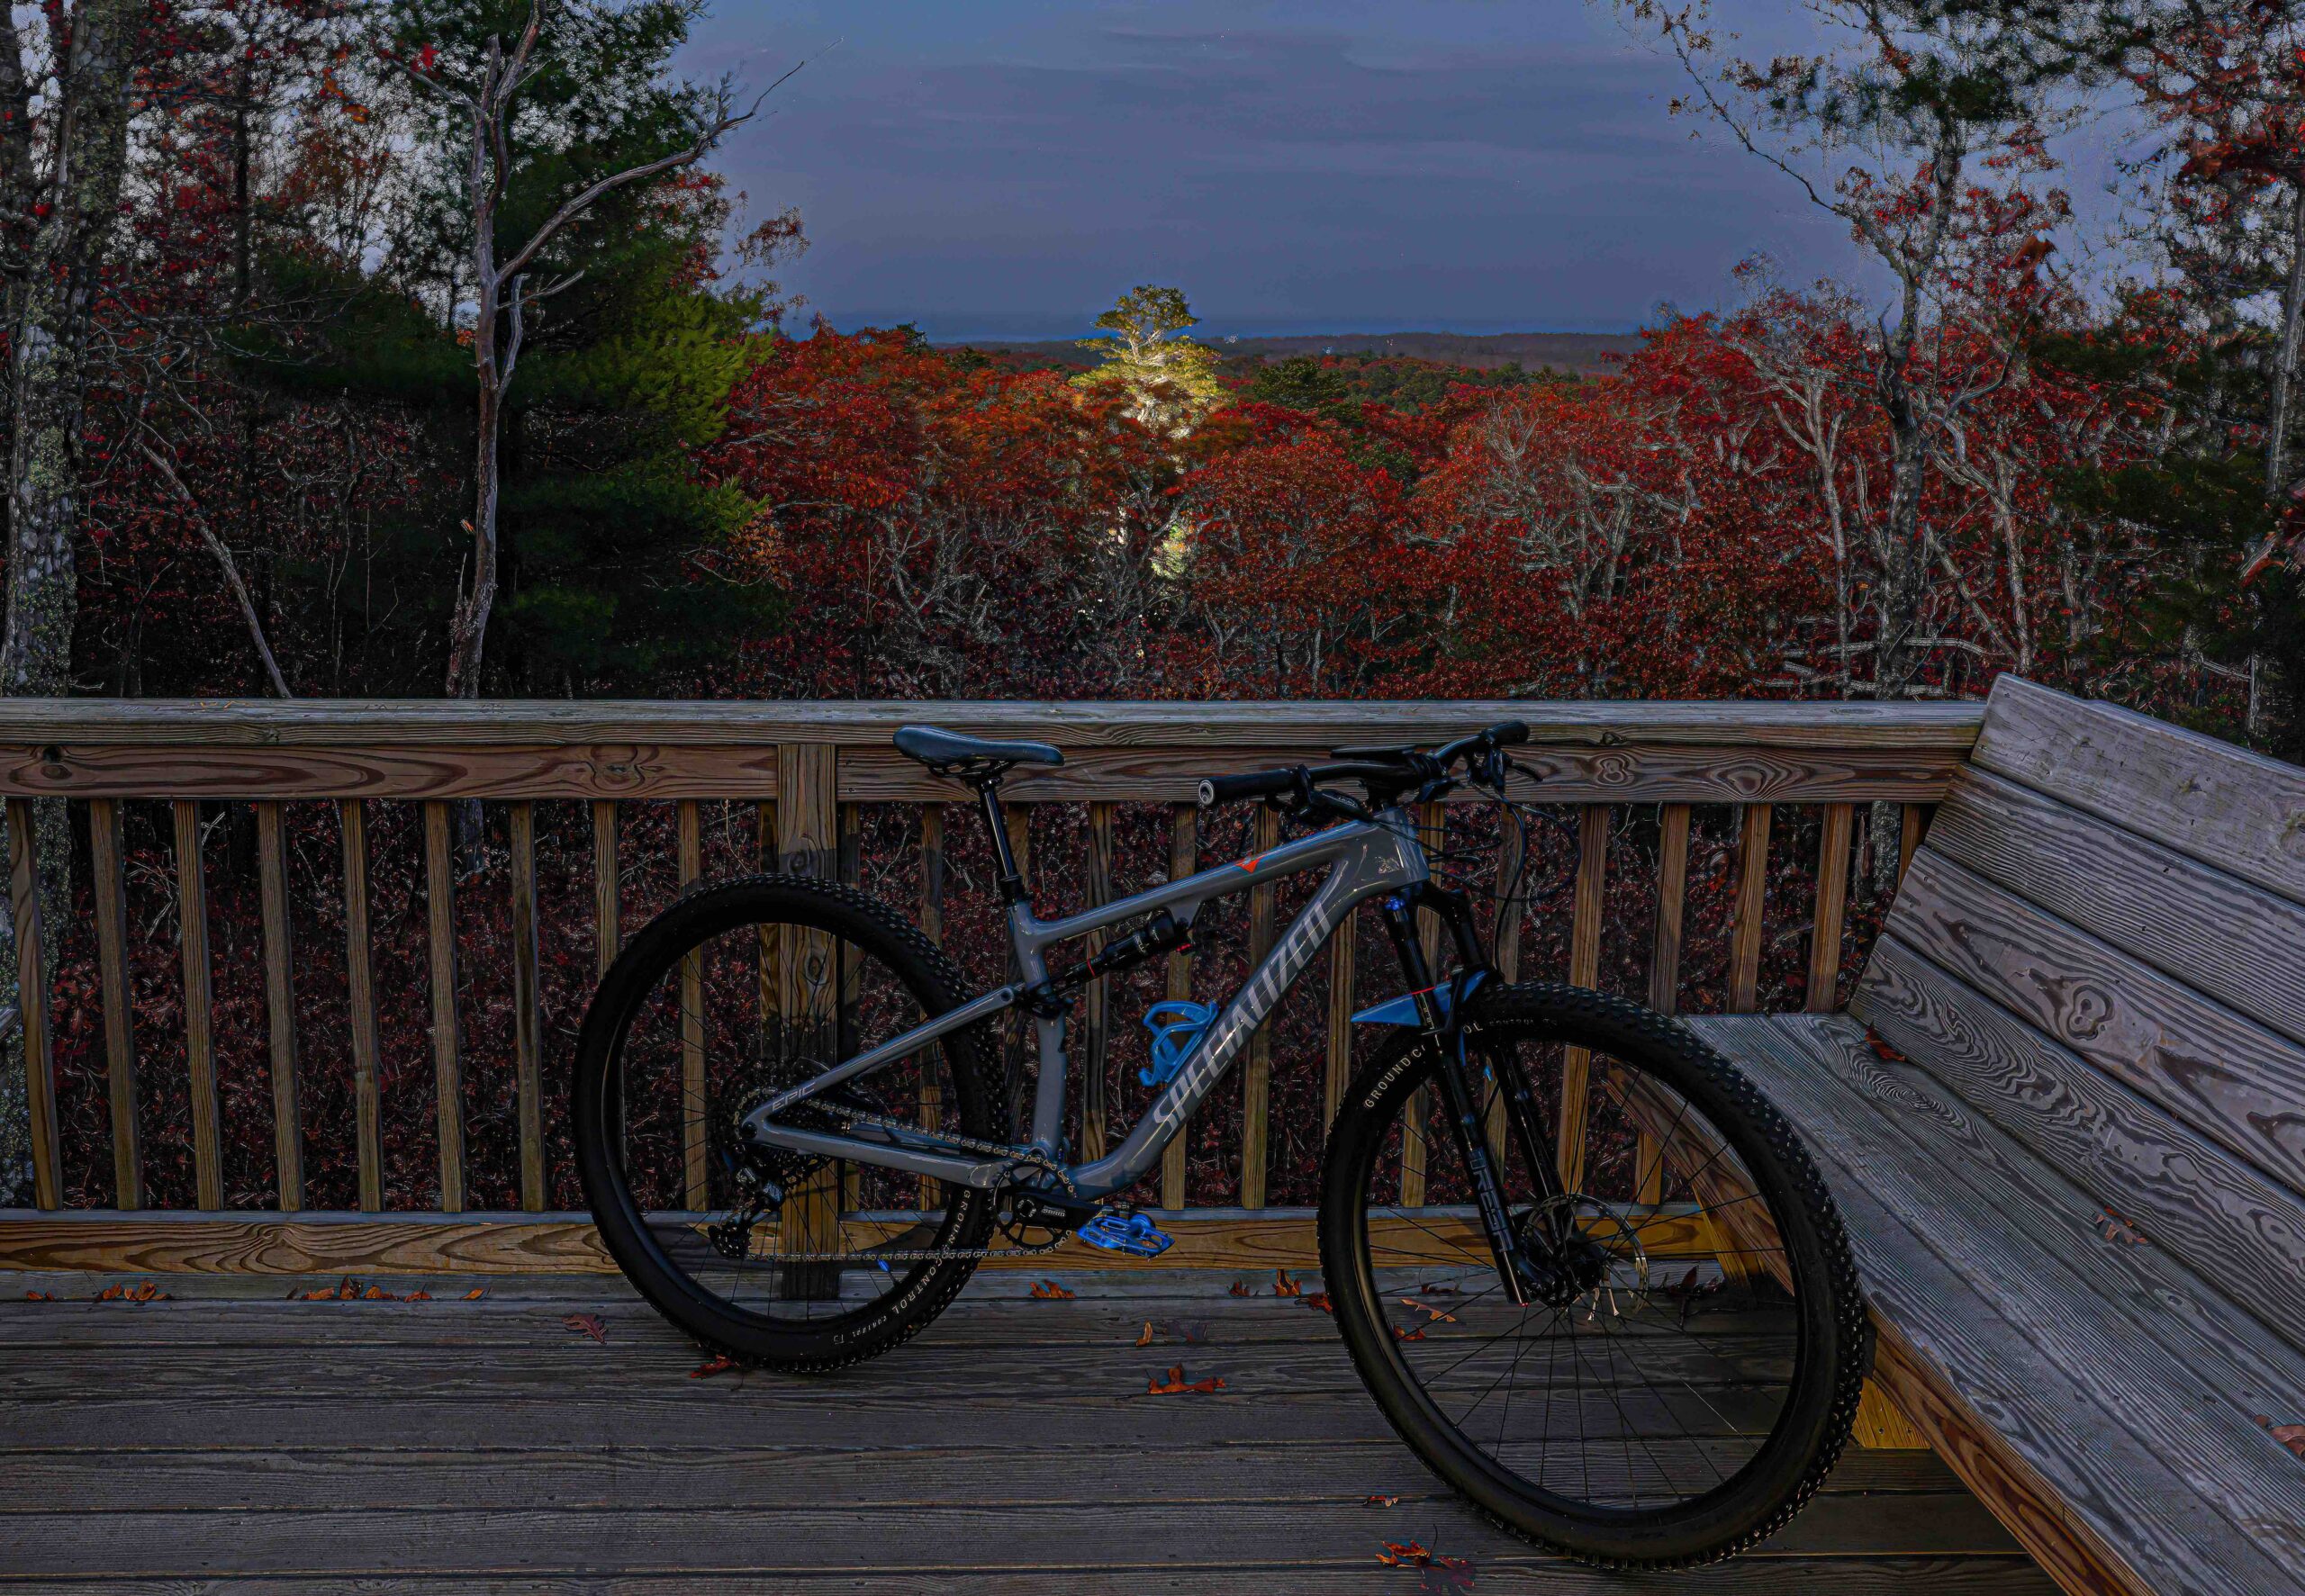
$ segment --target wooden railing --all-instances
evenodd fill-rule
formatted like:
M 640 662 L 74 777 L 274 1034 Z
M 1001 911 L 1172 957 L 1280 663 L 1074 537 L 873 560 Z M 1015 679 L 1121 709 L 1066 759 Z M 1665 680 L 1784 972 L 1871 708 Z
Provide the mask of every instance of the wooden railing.
M 863 813 L 903 815 L 917 897 L 902 905 L 940 936 L 948 915 L 945 804 L 966 795 L 894 753 L 889 734 L 912 719 L 981 735 L 1041 737 L 1067 750 L 1062 770 L 1017 771 L 1009 785 L 1012 838 L 1028 853 L 1036 809 L 1085 805 L 1078 882 L 1091 901 L 1132 887 L 1116 879 L 1116 817 L 1149 805 L 1167 811 L 1167 869 L 1189 872 L 1201 855 L 1194 789 L 1201 776 L 1319 757 L 1333 744 L 1434 742 L 1513 714 L 1532 722 L 1532 798 L 1579 811 L 1565 975 L 1585 985 L 1600 980 L 1613 827 L 1629 808 L 1653 839 L 1655 895 L 1646 998 L 1671 1010 L 1680 992 L 1693 814 L 1724 807 L 1738 831 L 1723 1005 L 1749 1011 L 1760 999 L 1773 818 L 1786 806 L 1817 807 L 1820 821 L 1803 1000 L 1829 1008 L 1841 962 L 1853 841 L 1863 806 L 1903 805 L 1903 850 L 1977 732 L 1976 706 L 1534 703 L 288 703 L 0 700 L 0 798 L 4 797 L 37 1209 L 0 1212 L 0 1267 L 294 1270 L 597 1269 L 608 1265 L 582 1214 L 552 1211 L 545 1086 L 568 1061 L 549 1051 L 538 971 L 538 804 L 573 799 L 590 806 L 592 938 L 601 969 L 619 947 L 628 862 L 619 861 L 622 807 L 669 803 L 680 882 L 702 875 L 707 809 L 724 829 L 748 810 L 762 858 L 790 870 L 855 879 L 865 867 Z M 370 806 L 397 800 L 420 805 L 429 1046 L 437 1105 L 438 1207 L 385 1212 L 374 927 L 414 906 L 372 901 Z M 503 805 L 519 1212 L 467 1213 L 466 1109 L 457 961 L 456 804 Z M 227 1206 L 222 1170 L 203 816 L 252 805 L 273 1134 L 272 1209 Z M 296 991 L 321 950 L 296 942 L 283 816 L 302 804 L 330 805 L 340 820 L 344 1016 L 351 1063 L 357 1213 L 307 1212 Z M 122 805 L 158 801 L 171 817 L 193 1207 L 147 1209 L 138 1038 L 123 882 Z M 53 1060 L 58 1018 L 40 917 L 60 901 L 92 904 L 115 1208 L 67 1207 Z M 1181 1262 L 1307 1262 L 1312 1248 L 1303 1213 L 1269 1207 L 1270 1025 L 1242 1071 L 1235 1202 L 1225 1208 L 1189 1208 L 1185 1141 L 1171 1145 L 1157 1192 Z M 1351 1069 L 1356 943 L 1348 923 L 1328 960 L 1323 1101 L 1333 1114 Z M 1112 1001 L 1095 991 L 1079 1040 L 1081 1150 L 1094 1158 L 1107 1136 L 1105 1061 L 1116 1032 Z M 85 805 L 86 875 L 68 897 L 54 890 L 71 861 L 37 858 L 40 806 L 24 798 Z M 1248 904 L 1248 957 L 1270 946 L 1277 908 L 1269 888 Z M 1507 916 L 1496 953 L 1507 975 L 1523 974 L 1522 920 Z M 1169 963 L 1168 994 L 1191 991 L 1190 955 Z M 1275 841 L 1276 817 L 1259 810 L 1252 845 Z M 1500 866 L 1509 878 L 1519 834 L 1505 827 Z

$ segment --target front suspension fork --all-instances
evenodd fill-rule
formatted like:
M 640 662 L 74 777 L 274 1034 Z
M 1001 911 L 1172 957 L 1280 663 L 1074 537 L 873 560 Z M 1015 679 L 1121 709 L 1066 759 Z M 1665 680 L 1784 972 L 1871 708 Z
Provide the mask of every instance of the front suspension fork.
M 1487 969 L 1465 915 L 1442 894 L 1428 894 L 1433 909 L 1455 930 L 1463 957 L 1445 1003 L 1415 931 L 1415 899 L 1392 898 L 1385 906 L 1386 924 L 1417 1008 L 1424 1042 L 1441 1082 L 1450 1123 L 1465 1165 L 1500 1279 L 1515 1306 L 1526 1306 L 1531 1288 L 1547 1291 L 1559 1273 L 1559 1258 L 1532 1258 L 1524 1238 L 1514 1232 L 1505 1196 L 1503 1171 L 1490 1148 L 1482 1121 L 1480 1072 L 1468 1057 L 1463 1027 L 1470 974 Z M 1546 1200 L 1562 1195 L 1558 1177 L 1542 1137 L 1538 1107 L 1520 1070 L 1498 1068 L 1495 1072 L 1512 1133 L 1520 1143 L 1541 1209 L 1565 1208 Z M 1555 1255 L 1565 1244 L 1565 1236 L 1541 1239 Z

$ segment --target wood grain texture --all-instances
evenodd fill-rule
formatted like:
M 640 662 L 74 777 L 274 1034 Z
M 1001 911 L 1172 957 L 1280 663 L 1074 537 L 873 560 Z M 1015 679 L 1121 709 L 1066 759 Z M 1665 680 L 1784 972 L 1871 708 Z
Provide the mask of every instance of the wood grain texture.
M 125 933 L 126 910 L 122 865 L 122 843 L 120 807 L 113 799 L 95 799 L 88 807 L 94 904 L 96 925 L 99 981 L 103 1010 L 116 1206 L 131 1210 L 145 1206 L 131 1000 Z
M 1575 883 L 1568 980 L 1571 986 L 1594 988 L 1598 983 L 1611 812 L 1605 805 L 1586 805 L 1579 814 L 1579 861 Z M 1566 1191 L 1583 1190 L 1586 1148 L 1591 1052 L 1580 1047 L 1564 1049 L 1557 1159 Z
M 1964 770 L 1931 825 L 1930 849 L 2268 1027 L 2305 1043 L 2305 912 L 2279 896 L 1981 770 Z
M 1265 1206 L 1273 1015 L 1252 1033 L 1242 1073 L 1243 1108 L 1241 1151 L 1241 1206 L 1252 1211 Z M 1253 970 L 1271 951 L 1275 928 L 1275 889 L 1270 885 L 1252 888 L 1249 895 L 1248 966 Z M 1261 805 L 1254 816 L 1252 848 L 1259 854 L 1279 844 L 1279 816 Z
M 919 808 L 921 887 L 918 924 L 931 942 L 942 945 L 945 929 L 945 906 L 948 866 L 945 847 L 944 813 L 940 805 L 929 804 Z M 918 1105 L 923 1127 L 933 1132 L 943 1124 L 943 1107 L 941 1080 L 942 1051 L 939 1048 L 927 1055 L 927 1065 L 919 1070 Z M 919 1202 L 932 1207 L 936 1200 L 937 1183 L 924 1175 L 919 1180 Z
M 1771 806 L 1758 803 L 1744 807 L 1739 850 L 1739 883 L 1734 904 L 1730 950 L 1728 1010 L 1733 1014 L 1752 1013 L 1758 1005 L 1758 965 L 1764 942 L 1767 863 L 1772 817 Z
M 706 1053 L 702 951 L 696 948 L 682 957 L 679 979 L 681 1012 L 679 1028 L 682 1065 L 682 1129 L 683 1186 L 689 1208 L 701 1212 L 709 1207 L 707 1128 Z M 701 824 L 698 803 L 686 799 L 676 806 L 677 881 L 682 894 L 693 888 L 701 877 Z
M 619 838 L 619 808 L 614 800 L 595 800 L 591 807 L 596 962 L 596 974 L 603 978 L 621 950 L 620 891 L 620 858 Z
M 359 1205 L 365 1213 L 382 1209 L 381 1112 L 378 1080 L 379 1046 L 371 964 L 370 913 L 365 803 L 350 798 L 337 805 L 340 828 L 348 982 L 348 1023 L 353 1063 Z
M 2169 1115 L 2298 1192 L 2305 1192 L 2305 1048 L 2057 919 L 1928 848 L 1918 857 L 1885 929 L 1903 944 Z M 1996 1092 L 1980 1106 L 2013 1127 L 2019 1115 L 2065 1113 L 2067 1105 Z M 1869 997 L 1859 1011 L 1868 1018 L 1878 999 Z M 2100 1096 L 2111 1088 L 2092 1073 Z
M 1609 749 L 1615 740 L 1805 750 L 1863 747 L 1925 750 L 1960 757 L 1975 740 L 1984 708 L 1975 703 L 1902 704 L 1855 702 L 1524 700 L 1075 701 L 1017 699 L 937 701 L 935 724 L 975 736 L 1044 738 L 1064 748 L 1181 745 L 1251 750 L 1282 745 L 1324 750 L 1340 742 L 1441 742 L 1509 717 L 1528 722 L 1532 746 L 1564 744 Z M 203 744 L 293 748 L 348 743 L 378 748 L 536 745 L 753 746 L 797 743 L 884 746 L 899 726 L 921 720 L 924 706 L 914 700 L 765 701 L 350 699 L 18 699 L 0 703 L 0 744 L 29 745 L 30 753 L 77 744 L 124 747 Z
M 2292 1338 L 2305 1332 L 2294 1312 L 2305 1296 L 2305 1202 L 2123 1090 L 2082 1059 L 2026 1025 L 1892 935 L 1883 938 L 1869 972 L 1863 1016 L 1891 1045 L 1926 1063 L 1933 1076 L 2093 1197 L 2093 1203 L 2219 1283 L 2221 1291 Z
M 1667 804 L 1661 807 L 1657 909 L 1650 979 L 1649 1005 L 1661 1014 L 1677 1014 L 1686 905 L 1690 816 L 1687 804 Z
M 1932 814 L 1931 806 L 1909 802 L 1901 806 L 1897 880 L 1900 886 L 1925 837 Z
M 2188 1295 L 2184 1275 L 2147 1248 L 2110 1247 L 2094 1231 L 2089 1201 L 1998 1132 L 1965 1114 L 1915 1069 L 1882 1063 L 1849 1022 L 1803 1015 L 1730 1029 L 1731 1021 L 1703 1025 L 1809 1132 L 1849 1225 L 1875 1312 L 1939 1371 L 1938 1395 L 1967 1409 L 2053 1484 L 2058 1515 L 2081 1521 L 2153 1589 L 2249 1591 L 2285 1588 L 2305 1506 L 2305 1476 L 2246 1414 L 2274 1382 L 2305 1380 L 2305 1363 L 2242 1316 Z M 1928 1418 L 1892 1383 L 1890 1393 L 1927 1433 Z M 2002 1519 L 2029 1546 L 2029 1530 L 2004 1510 Z M 1948 1460 L 1968 1479 L 1961 1455 L 1947 1449 Z M 1998 1512 L 2004 1505 L 1969 1479 Z
M 158 1212 L 124 1216 L 95 1210 L 55 1214 L 0 1209 L 0 1270 L 83 1269 L 118 1273 L 321 1274 L 533 1273 L 616 1274 L 616 1267 L 584 1213 L 467 1213 L 460 1216 Z M 1316 1214 L 1310 1209 L 1201 1209 L 1145 1212 L 1175 1242 L 1161 1267 L 1265 1271 L 1318 1267 Z M 1397 1250 L 1427 1242 L 1470 1251 L 1486 1245 L 1472 1214 L 1436 1209 L 1410 1219 L 1381 1215 L 1372 1219 L 1372 1235 Z M 1034 1273 L 1139 1270 L 1141 1261 L 1070 1240 L 1053 1253 L 984 1259 L 982 1270 Z M 1644 1247 L 1654 1257 L 1696 1257 L 1709 1249 L 1694 1222 L 1668 1215 L 1642 1229 Z
M 259 892 L 262 925 L 269 1068 L 275 1118 L 275 1148 L 277 1207 L 285 1214 L 303 1208 L 303 1154 L 294 985 L 294 946 L 284 815 L 278 802 L 264 801 L 255 805 L 258 832 Z
M 777 750 L 778 793 L 775 817 L 779 869 L 818 881 L 833 879 L 837 870 L 837 752 L 827 744 L 783 744 Z M 839 1185 L 836 1171 L 828 1165 L 815 1171 L 788 1200 L 786 1234 L 795 1252 L 833 1251 L 838 1238 Z M 784 1017 L 827 1014 L 833 1007 L 808 987 L 809 970 L 828 962 L 828 957 L 813 957 L 820 933 L 787 931 L 788 941 L 775 951 L 777 1010 Z M 836 1272 L 818 1276 L 795 1269 L 789 1272 L 805 1293 L 837 1289 Z
M 1107 1146 L 1107 1078 L 1109 1063 L 1113 998 L 1108 978 L 1091 982 L 1085 994 L 1081 1058 L 1080 1145 L 1082 1159 L 1091 1162 L 1104 1156 Z M 1109 803 L 1093 803 L 1089 807 L 1084 888 L 1085 906 L 1100 907 L 1113 900 L 1114 835 L 1115 807 Z M 1107 944 L 1107 935 L 1099 930 L 1086 938 L 1085 956 L 1092 956 Z
M 2305 771 L 2111 705 L 2087 703 L 2008 675 L 1996 680 L 1974 759 L 1977 765 L 2114 823 L 2296 902 L 2305 902 Z
M 1198 870 L 1198 808 L 1195 803 L 1180 802 L 1170 805 L 1171 830 L 1168 871 L 1170 880 L 1180 880 Z M 1188 1165 L 1187 1157 L 1191 1128 L 1189 1119 L 1163 1150 L 1161 1181 L 1162 1205 L 1168 1210 L 1182 1210 L 1186 1202 Z M 1165 997 L 1170 1000 L 1184 1000 L 1191 998 L 1191 955 L 1188 947 L 1171 953 L 1167 960 Z
M 1826 805 L 1821 829 L 1804 1005 L 1809 1013 L 1830 1013 L 1838 1007 L 1838 985 L 1841 964 L 1841 946 L 1846 919 L 1850 852 L 1854 830 L 1855 805 L 1843 804 Z
M 180 956 L 185 1008 L 185 1034 L 188 1077 L 188 1101 L 197 1204 L 205 1210 L 222 1207 L 221 1139 L 206 887 L 199 805 L 181 799 L 172 806 L 177 883 Z
M 542 1212 L 547 1201 L 547 1176 L 543 1124 L 538 932 L 535 865 L 535 825 L 533 804 L 517 801 L 507 808 L 511 923 L 510 926 L 521 1205 L 526 1212 Z
M 10 856 L 10 889 L 18 977 L 18 1015 L 26 1078 L 25 1087 L 36 1203 L 43 1210 L 55 1210 L 60 1204 L 59 1141 L 50 1012 L 49 975 L 43 946 L 39 866 L 34 843 L 33 806 L 27 802 L 10 800 L 5 806 Z
M 448 805 L 444 802 L 429 802 L 423 806 L 425 852 L 430 1032 L 435 1069 L 436 1126 L 442 1212 L 461 1213 L 466 1205 L 463 1088 L 459 1045 L 453 851 Z
M 1526 747 L 1515 750 L 1515 763 L 1529 773 L 1511 784 L 1516 798 L 1547 803 L 1868 801 L 1928 799 L 1940 792 L 1959 762 L 1949 751 L 1858 747 L 1799 752 L 1725 741 L 1702 744 L 1661 744 L 1625 741 L 1601 747 Z M 1189 740 L 1125 748 L 1067 745 L 1063 767 L 1019 769 L 1007 780 L 1003 797 L 1024 802 L 1073 802 L 1111 799 L 1186 801 L 1195 797 L 1202 778 L 1295 762 L 1322 762 L 1329 744 L 1266 739 L 1214 746 Z M 917 801 L 964 798 L 965 789 L 875 741 L 844 750 L 841 797 L 851 801 Z M 1471 791 L 1454 794 L 1451 802 L 1486 802 L 1486 795 Z M 18 772 L 0 762 L 0 790 Z

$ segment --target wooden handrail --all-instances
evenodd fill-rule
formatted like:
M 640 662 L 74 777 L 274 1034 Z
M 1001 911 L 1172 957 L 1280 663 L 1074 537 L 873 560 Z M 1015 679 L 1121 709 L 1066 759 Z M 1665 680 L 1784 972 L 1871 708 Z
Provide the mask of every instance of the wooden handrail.
M 1093 898 L 1113 894 L 1116 806 L 1153 806 L 1167 815 L 1171 872 L 1194 869 L 1203 843 L 1191 798 L 1201 776 L 1318 757 L 1338 743 L 1432 743 L 1508 717 L 1530 722 L 1528 798 L 1582 807 L 1568 969 L 1571 980 L 1597 980 L 1616 807 L 1659 805 L 1659 913 L 1650 1001 L 1677 1005 L 1692 806 L 1725 806 L 1742 816 L 1727 989 L 1732 1009 L 1758 1002 L 1771 816 L 1780 807 L 1821 805 L 1825 821 L 1807 965 L 1810 1007 L 1830 1006 L 1838 972 L 1857 805 L 1903 805 L 1904 854 L 1982 723 L 1978 705 L 1449 701 L 1193 704 L 1002 701 L 758 703 L 0 700 L 0 797 L 85 799 L 91 823 L 97 975 L 121 1206 L 144 1202 L 138 1046 L 126 975 L 120 803 L 164 800 L 172 810 L 198 1205 L 218 1226 L 284 1224 L 306 1206 L 294 1016 L 299 960 L 345 960 L 360 1209 L 376 1215 L 384 1204 L 371 925 L 403 920 L 368 859 L 368 801 L 420 801 L 425 931 L 440 1195 L 438 1209 L 380 1216 L 409 1222 L 399 1231 L 332 1231 L 322 1268 L 342 1266 L 345 1234 L 391 1236 L 405 1267 L 427 1222 L 458 1239 L 466 1224 L 533 1225 L 536 1238 L 479 1249 L 460 1239 L 434 1264 L 601 1256 L 554 1216 L 542 1084 L 564 1062 L 545 1056 L 535 875 L 539 799 L 588 799 L 599 968 L 619 946 L 619 801 L 674 800 L 679 879 L 701 874 L 700 802 L 734 799 L 757 810 L 760 858 L 782 869 L 858 879 L 861 804 L 920 805 L 920 914 L 941 935 L 945 891 L 942 803 L 966 796 L 888 747 L 895 726 L 919 720 L 982 735 L 1036 735 L 1067 749 L 1062 770 L 1017 771 L 1008 791 L 1020 853 L 1035 804 L 1085 805 L 1084 888 Z M 519 1203 L 534 1219 L 470 1215 L 456 979 L 451 800 L 503 801 L 507 829 Z M 216 1115 L 219 1041 L 212 1015 L 200 803 L 254 803 L 279 1212 L 223 1213 Z M 38 1205 L 61 1206 L 49 988 L 28 805 L 9 803 L 8 823 Z M 342 950 L 294 942 L 282 806 L 323 800 L 339 816 L 346 912 Z M 1261 1035 L 1242 1070 L 1238 1211 L 1266 1211 L 1271 1051 Z M 0 1267 L 51 1254 L 58 1223 L 121 1226 L 122 1267 L 162 1267 L 129 1215 L 0 1216 Z M 1350 1070 L 1356 945 L 1346 934 L 1329 955 L 1321 1099 L 1333 1114 Z M 240 1248 L 203 1234 L 203 1254 L 286 1267 L 311 1223 Z M 1103 998 L 1090 1005 L 1074 1051 L 1100 1066 L 1121 1027 Z M 1101 1070 L 1080 1091 L 1080 1145 L 1094 1155 L 1106 1132 Z M 1188 1146 L 1179 1138 L 1159 1177 L 1163 1207 L 1187 1207 Z M 1271 941 L 1276 905 L 1269 889 L 1249 904 L 1252 951 Z M 841 1192 L 802 1193 L 809 1226 L 837 1224 Z M 1170 960 L 1168 994 L 1190 994 L 1191 958 Z M 1265 1224 L 1251 1250 L 1264 1262 L 1288 1254 Z M 1565 1125 L 1560 1158 L 1573 1168 L 1584 1150 Z M 1424 1189 L 1422 1162 L 1403 1171 L 1404 1195 Z M 1498 956 L 1523 962 L 1515 923 Z M 702 1154 L 701 1126 L 689 1128 L 691 1165 Z M 1420 824 L 1446 826 L 1437 806 Z

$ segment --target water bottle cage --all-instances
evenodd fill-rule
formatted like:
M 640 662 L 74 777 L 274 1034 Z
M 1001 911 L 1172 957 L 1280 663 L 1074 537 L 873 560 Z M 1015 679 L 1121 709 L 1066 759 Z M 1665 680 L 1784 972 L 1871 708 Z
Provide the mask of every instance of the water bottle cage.
M 1189 1000 L 1171 999 L 1154 1004 L 1144 1014 L 1143 1023 L 1151 1034 L 1151 1066 L 1138 1072 L 1141 1084 L 1153 1087 L 1164 1087 L 1172 1079 L 1200 1037 L 1217 1018 L 1215 1006 Z

